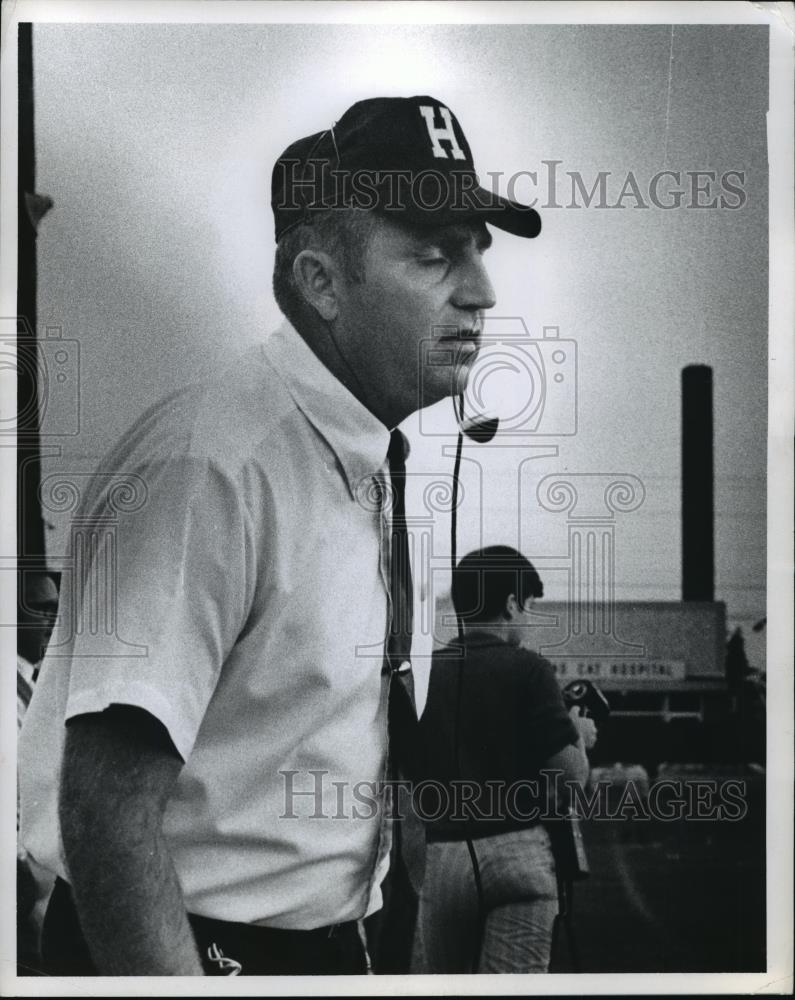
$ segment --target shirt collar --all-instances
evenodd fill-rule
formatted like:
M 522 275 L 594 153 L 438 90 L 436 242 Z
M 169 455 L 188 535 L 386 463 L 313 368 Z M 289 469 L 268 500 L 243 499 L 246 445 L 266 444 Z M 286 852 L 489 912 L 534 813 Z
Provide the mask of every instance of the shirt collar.
M 384 466 L 391 433 L 324 365 L 290 323 L 285 320 L 265 342 L 266 355 L 278 371 L 297 406 L 333 450 L 342 467 L 351 494 L 355 499 L 362 480 L 373 475 Z

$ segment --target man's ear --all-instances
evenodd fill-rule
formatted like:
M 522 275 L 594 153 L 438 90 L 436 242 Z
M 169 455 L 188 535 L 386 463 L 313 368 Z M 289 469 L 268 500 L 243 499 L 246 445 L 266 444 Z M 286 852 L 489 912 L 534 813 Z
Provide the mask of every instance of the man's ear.
M 510 593 L 506 600 L 503 612 L 503 617 L 508 621 L 514 619 L 519 611 L 519 605 L 515 595 Z
M 338 271 L 333 259 L 323 252 L 305 248 L 293 260 L 293 275 L 296 286 L 307 303 L 314 308 L 322 319 L 327 322 L 335 320 L 338 314 L 337 286 L 338 278 Z

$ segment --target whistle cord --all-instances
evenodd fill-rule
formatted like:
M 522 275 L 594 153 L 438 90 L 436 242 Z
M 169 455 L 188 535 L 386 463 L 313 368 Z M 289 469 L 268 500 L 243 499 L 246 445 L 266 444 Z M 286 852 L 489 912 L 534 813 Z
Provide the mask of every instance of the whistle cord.
M 458 651 L 456 703 L 454 722 L 454 749 L 455 771 L 461 781 L 460 737 L 463 685 L 464 634 L 462 617 L 454 604 L 458 633 Z M 473 956 L 472 971 L 477 972 L 483 936 L 485 929 L 485 908 L 480 868 L 472 840 L 467 836 L 466 843 L 470 858 L 476 890 L 478 915 L 476 925 L 477 930 Z M 453 474 L 451 521 L 451 589 L 457 561 L 457 515 L 459 484 L 459 475 L 463 441 L 463 434 L 459 429 Z

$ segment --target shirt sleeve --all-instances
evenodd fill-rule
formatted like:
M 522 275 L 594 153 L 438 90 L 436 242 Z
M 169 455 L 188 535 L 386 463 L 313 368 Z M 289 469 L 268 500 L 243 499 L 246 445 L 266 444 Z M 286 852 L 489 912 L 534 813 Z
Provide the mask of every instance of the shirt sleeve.
M 541 766 L 552 756 L 568 745 L 577 743 L 579 736 L 576 728 L 569 715 L 564 703 L 562 693 L 555 677 L 552 665 L 546 660 L 540 657 L 533 657 L 533 664 L 528 672 L 529 682 L 528 696 L 529 714 L 529 728 L 532 758 Z
M 76 613 L 66 718 L 103 710 L 113 703 L 141 707 L 163 722 L 183 760 L 188 758 L 226 657 L 243 629 L 253 597 L 255 548 L 248 511 L 233 476 L 208 459 L 183 456 L 148 465 L 139 477 L 144 485 L 143 501 L 108 516 L 107 504 L 83 532 L 84 567 L 75 569 L 73 603 Z

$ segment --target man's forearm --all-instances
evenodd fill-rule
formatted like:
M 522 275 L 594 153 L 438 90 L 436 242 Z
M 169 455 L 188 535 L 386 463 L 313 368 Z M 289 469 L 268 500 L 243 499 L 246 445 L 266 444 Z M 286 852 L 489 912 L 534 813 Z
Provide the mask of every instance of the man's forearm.
M 68 722 L 59 803 L 60 826 L 68 870 L 82 930 L 98 973 L 106 975 L 202 975 L 202 969 L 187 916 L 182 891 L 162 829 L 164 812 L 183 764 L 163 726 L 143 710 L 114 705 L 103 713 L 80 716 Z
M 181 888 L 167 847 L 161 835 L 135 837 L 123 817 L 115 816 L 89 830 L 83 829 L 82 844 L 67 851 L 70 878 L 82 929 L 97 971 L 102 975 L 202 975 L 203 971 L 188 920 Z
M 589 767 L 582 740 L 576 744 L 569 744 L 547 760 L 543 769 L 552 772 L 561 772 L 563 782 L 567 784 L 573 782 L 584 786 L 588 779 Z

